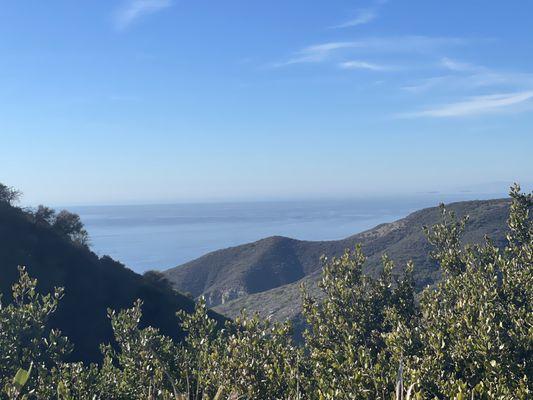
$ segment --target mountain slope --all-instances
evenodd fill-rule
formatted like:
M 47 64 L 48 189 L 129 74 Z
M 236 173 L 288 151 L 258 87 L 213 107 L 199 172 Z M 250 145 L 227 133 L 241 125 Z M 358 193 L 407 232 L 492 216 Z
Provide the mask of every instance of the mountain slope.
M 415 212 L 407 217 L 392 223 L 380 225 L 372 229 L 339 241 L 310 242 L 279 237 L 267 238 L 260 241 L 210 253 L 198 259 L 165 272 L 169 280 L 180 290 L 188 290 L 196 297 L 204 294 L 215 310 L 229 317 L 235 317 L 243 307 L 250 312 L 258 311 L 264 316 L 272 314 L 277 319 L 293 318 L 298 315 L 300 302 L 299 285 L 303 282 L 318 294 L 316 286 L 321 273 L 320 255 L 335 256 L 360 243 L 368 258 L 366 272 L 371 274 L 379 271 L 381 255 L 386 252 L 400 268 L 411 258 L 415 263 L 415 280 L 419 289 L 436 281 L 439 277 L 436 265 L 429 257 L 430 247 L 422 232 L 422 226 L 436 224 L 441 216 L 437 206 Z M 497 200 L 458 202 L 448 206 L 460 216 L 468 214 L 470 219 L 465 232 L 465 241 L 480 242 L 487 233 L 498 245 L 504 242 L 509 200 Z
M 215 305 L 251 293 L 260 292 L 286 284 L 297 280 L 312 272 L 314 265 L 306 258 L 321 254 L 321 249 L 311 250 L 301 246 L 303 242 L 283 237 L 270 237 L 252 243 L 213 252 L 193 261 L 165 272 L 165 276 L 173 283 L 178 290 L 191 293 L 195 297 L 202 295 L 206 297 L 208 304 Z
M 175 292 L 163 283 L 137 274 L 107 256 L 100 258 L 86 248 L 75 244 L 55 231 L 48 225 L 35 223 L 29 214 L 19 209 L 0 202 L 0 291 L 3 302 L 10 301 L 11 286 L 18 278 L 17 265 L 25 265 L 31 276 L 38 279 L 38 290 L 47 294 L 56 286 L 65 287 L 65 295 L 51 322 L 51 326 L 58 328 L 75 343 L 75 351 L 71 358 L 89 361 L 99 360 L 99 344 L 112 342 L 112 331 L 107 316 L 107 309 L 121 309 L 130 307 L 137 298 L 143 299 L 143 324 L 158 327 L 166 334 L 175 338 L 179 337 L 178 323 L 175 313 L 179 308 L 191 312 L 195 303 L 190 299 Z

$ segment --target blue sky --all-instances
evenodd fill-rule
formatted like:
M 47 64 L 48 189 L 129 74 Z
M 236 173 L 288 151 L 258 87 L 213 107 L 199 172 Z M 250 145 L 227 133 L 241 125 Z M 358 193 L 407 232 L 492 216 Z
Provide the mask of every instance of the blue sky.
M 531 182 L 533 138 L 533 1 L 329 1 L 171 0 L 77 1 L 7 0 L 0 7 L 0 181 L 22 189 L 27 203 L 90 204 L 339 197 L 463 190 L 514 181 Z

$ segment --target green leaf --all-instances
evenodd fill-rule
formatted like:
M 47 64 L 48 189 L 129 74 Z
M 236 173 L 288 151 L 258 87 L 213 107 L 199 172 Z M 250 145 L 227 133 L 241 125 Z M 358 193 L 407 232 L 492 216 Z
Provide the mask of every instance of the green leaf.
M 68 389 L 64 383 L 63 381 L 60 381 L 57 387 L 57 391 L 58 399 L 65 400 L 70 400 L 70 397 Z
M 223 388 L 224 387 L 220 386 L 217 391 L 213 399 L 214 400 L 220 400 L 223 393 Z
M 27 371 L 23 369 L 22 368 L 18 370 L 13 380 L 14 385 L 20 390 L 23 386 L 24 387 L 28 380 L 30 376 L 32 368 L 32 364 L 30 364 L 30 368 Z

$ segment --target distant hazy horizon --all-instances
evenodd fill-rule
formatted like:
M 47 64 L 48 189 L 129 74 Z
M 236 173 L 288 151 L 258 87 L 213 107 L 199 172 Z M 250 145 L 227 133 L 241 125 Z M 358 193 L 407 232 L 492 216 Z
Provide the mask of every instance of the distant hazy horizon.
M 439 190 L 432 188 L 421 191 L 415 191 L 391 192 L 384 188 L 380 191 L 355 193 L 333 194 L 308 193 L 297 196 L 289 196 L 269 195 L 252 197 L 248 196 L 234 197 L 216 197 L 153 199 L 119 199 L 107 198 L 94 202 L 81 201 L 75 202 L 49 202 L 44 199 L 34 199 L 30 202 L 23 191 L 20 201 L 20 206 L 34 208 L 41 204 L 57 209 L 68 209 L 80 207 L 107 206 L 147 206 L 184 205 L 256 203 L 308 202 L 365 200 L 374 199 L 404 199 L 428 196 L 432 196 L 436 198 L 449 199 L 457 198 L 470 200 L 507 197 L 510 186 L 516 183 L 520 184 L 522 190 L 527 192 L 533 190 L 533 181 L 522 182 L 518 181 L 501 181 L 494 182 L 451 187 Z

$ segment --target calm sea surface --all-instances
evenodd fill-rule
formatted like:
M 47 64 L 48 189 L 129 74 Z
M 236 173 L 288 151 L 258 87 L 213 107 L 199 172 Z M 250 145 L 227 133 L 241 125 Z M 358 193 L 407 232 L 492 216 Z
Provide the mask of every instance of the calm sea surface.
M 99 206 L 67 207 L 80 215 L 90 235 L 92 248 L 99 255 L 108 254 L 139 273 L 153 268 L 160 270 L 179 265 L 211 251 L 245 243 L 274 235 L 279 235 L 308 240 L 329 240 L 340 239 L 373 227 L 381 223 L 394 221 L 418 209 L 436 205 L 440 202 L 475 198 L 470 194 L 460 195 L 426 195 L 409 198 L 324 201 L 191 204 L 117 206 Z

